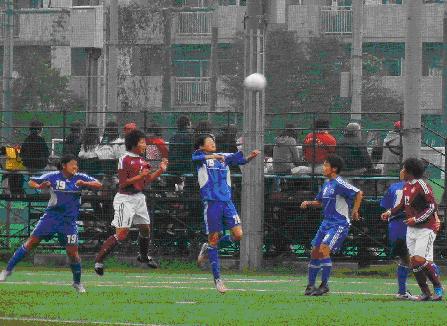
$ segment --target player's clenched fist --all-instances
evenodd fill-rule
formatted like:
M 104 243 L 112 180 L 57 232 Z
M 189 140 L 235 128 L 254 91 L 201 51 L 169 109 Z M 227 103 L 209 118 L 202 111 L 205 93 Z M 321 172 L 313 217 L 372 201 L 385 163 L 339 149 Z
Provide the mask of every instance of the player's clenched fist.
M 391 213 L 389 210 L 381 214 L 381 218 L 383 221 L 387 221 L 391 215 Z
M 163 158 L 159 166 L 159 168 L 164 172 L 167 170 L 168 162 L 169 164 L 168 159 L 164 158 Z
M 309 202 L 307 201 L 303 201 L 300 206 L 301 209 L 307 209 L 309 205 Z
M 51 183 L 48 181 L 46 181 L 42 183 L 38 186 L 38 189 L 46 189 L 51 187 Z

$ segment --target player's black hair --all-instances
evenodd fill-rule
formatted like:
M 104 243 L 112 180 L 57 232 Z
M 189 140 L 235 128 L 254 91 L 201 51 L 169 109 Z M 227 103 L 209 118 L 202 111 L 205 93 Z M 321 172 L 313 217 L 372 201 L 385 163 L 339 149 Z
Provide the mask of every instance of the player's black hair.
M 131 151 L 132 149 L 138 145 L 138 143 L 141 139 L 145 139 L 145 134 L 141 131 L 136 129 L 132 131 L 125 136 L 125 146 L 127 151 Z
M 211 138 L 211 139 L 215 140 L 214 136 L 210 134 L 202 134 L 197 137 L 197 138 L 194 145 L 194 149 L 197 150 L 202 146 L 204 146 L 205 142 L 205 141 L 207 138 Z
M 416 158 L 408 158 L 403 162 L 403 166 L 406 172 L 414 177 L 414 178 L 419 179 L 423 177 L 425 171 L 425 167 L 424 163 L 420 160 Z
M 328 162 L 331 167 L 336 169 L 336 173 L 338 174 L 344 169 L 345 163 L 343 159 L 339 156 L 334 154 L 330 154 L 325 160 L 327 162 Z
M 68 163 L 69 162 L 73 160 L 77 161 L 77 157 L 75 155 L 71 154 L 66 154 L 64 155 L 63 155 L 59 162 L 58 161 L 57 166 L 56 164 L 58 170 L 62 170 L 63 169 L 63 165 Z

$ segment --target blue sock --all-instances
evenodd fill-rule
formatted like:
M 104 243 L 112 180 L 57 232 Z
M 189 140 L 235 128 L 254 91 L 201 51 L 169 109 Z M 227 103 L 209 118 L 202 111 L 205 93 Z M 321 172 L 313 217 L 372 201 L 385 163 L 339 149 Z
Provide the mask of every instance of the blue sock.
M 323 285 L 327 285 L 330 275 L 332 268 L 332 263 L 331 258 L 325 258 L 320 260 L 322 268 L 322 283 Z
M 220 248 L 225 247 L 226 247 L 232 244 L 234 241 L 231 235 L 225 235 L 221 237 L 218 242 Z
M 216 247 L 208 246 L 208 256 L 211 266 L 214 279 L 219 279 L 220 277 L 220 266 L 218 254 L 218 250 Z
M 24 257 L 28 252 L 28 250 L 22 245 L 16 250 L 14 254 L 9 261 L 6 268 L 7 271 L 11 272 L 14 268 Z
M 71 269 L 73 274 L 73 282 L 79 284 L 81 279 L 81 264 L 79 263 L 73 263 L 75 264 L 70 264 Z
M 318 274 L 321 268 L 319 259 L 311 259 L 308 266 L 308 285 L 313 286 L 315 285 L 315 282 Z
M 399 264 L 397 268 L 397 278 L 398 282 L 399 294 L 403 294 L 402 295 L 406 293 L 406 284 L 409 271 L 409 267 L 405 266 Z

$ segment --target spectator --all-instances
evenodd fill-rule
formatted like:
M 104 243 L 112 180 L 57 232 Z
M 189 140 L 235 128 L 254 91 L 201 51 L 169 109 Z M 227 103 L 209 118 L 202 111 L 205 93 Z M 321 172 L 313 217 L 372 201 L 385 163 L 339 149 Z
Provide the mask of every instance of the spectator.
M 20 155 L 23 163 L 30 173 L 34 173 L 43 170 L 47 166 L 48 162 L 49 154 L 49 150 L 44 138 L 41 135 L 43 127 L 43 122 L 35 120 L 30 122 L 30 133 L 25 139 L 21 147 Z
M 4 169 L 9 172 L 2 175 L 2 190 L 14 196 L 21 196 L 25 194 L 23 187 L 23 183 L 24 179 L 22 174 L 14 172 L 18 171 L 26 169 L 25 168 L 21 159 L 20 152 L 20 146 L 2 146 L 0 149 L 0 155 L 5 157 Z
M 344 174 L 355 175 L 360 175 L 372 169 L 372 162 L 367 150 L 366 142 L 363 141 L 362 133 L 360 124 L 351 121 L 346 127 L 344 133 L 344 139 L 337 145 L 336 154 L 343 158 L 345 165 Z
M 152 167 L 158 166 L 161 162 L 163 158 L 168 159 L 168 148 L 162 136 L 161 127 L 157 124 L 153 123 L 146 131 L 146 142 L 147 146 L 146 151 L 146 158 L 149 162 Z
M 64 155 L 71 154 L 75 156 L 77 156 L 80 151 L 81 147 L 81 138 L 82 126 L 81 122 L 76 121 L 70 124 L 70 132 L 67 136 L 64 141 L 62 153 Z
M 273 170 L 275 174 L 284 173 L 291 174 L 291 169 L 298 165 L 300 161 L 300 157 L 296 139 L 295 125 L 291 124 L 286 124 L 285 129 L 275 140 L 275 144 L 273 150 Z
M 126 123 L 123 128 L 123 137 L 121 138 L 115 139 L 117 140 L 113 143 L 117 145 L 118 145 L 115 158 L 118 159 L 125 154 L 126 151 L 124 137 L 132 131 L 137 129 L 137 125 L 133 122 L 128 122 L 130 123 Z
M 191 130 L 191 122 L 188 116 L 180 116 L 177 121 L 177 130 L 175 134 L 170 138 L 169 143 L 169 158 L 168 173 L 176 175 L 180 175 L 186 173 L 192 173 L 192 168 L 191 159 L 190 159 L 193 149 L 193 136 Z M 175 178 L 174 181 L 175 184 L 183 184 L 183 178 Z
M 383 164 L 382 175 L 399 175 L 401 158 L 401 139 L 400 134 L 402 126 L 401 121 L 396 121 L 394 124 L 394 130 L 389 131 L 385 138 L 383 142 L 383 153 L 382 158 Z
M 93 124 L 89 124 L 86 129 L 82 137 L 81 149 L 78 155 L 79 158 L 87 159 L 98 158 L 97 152 L 96 151 L 98 146 L 100 142 L 99 132 L 99 128 Z
M 95 149 L 97 155 L 100 160 L 116 160 L 117 152 L 120 146 L 116 142 L 118 141 L 119 137 L 118 125 L 115 121 L 110 121 L 106 123 L 104 131 L 103 136 L 99 144 Z
M 325 119 L 319 119 L 315 121 L 314 128 L 315 133 L 310 133 L 305 137 L 303 149 L 304 155 L 305 160 L 313 165 L 316 164 L 321 166 L 329 155 L 335 152 L 337 142 L 333 135 L 332 135 L 326 130 L 329 129 L 329 121 Z
M 212 126 L 210 122 L 206 120 L 202 120 L 197 123 L 194 129 L 194 136 L 193 138 L 194 142 L 197 140 L 200 135 L 211 134 L 212 134 Z
M 226 153 L 233 153 L 238 151 L 237 145 L 236 144 L 237 132 L 237 128 L 234 124 L 230 124 L 222 130 L 224 131 L 216 137 L 216 142 L 218 147 L 217 151 L 219 152 Z

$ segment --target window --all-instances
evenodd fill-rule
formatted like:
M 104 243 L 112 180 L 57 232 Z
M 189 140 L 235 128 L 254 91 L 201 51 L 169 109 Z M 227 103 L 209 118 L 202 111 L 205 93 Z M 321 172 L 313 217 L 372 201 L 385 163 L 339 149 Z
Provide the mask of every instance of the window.
M 201 45 L 174 45 L 172 58 L 175 72 L 175 76 L 182 77 L 209 77 L 209 60 L 211 52 L 211 47 L 209 44 Z
M 422 71 L 423 76 L 442 76 L 442 55 L 443 43 L 423 43 L 422 66 L 423 64 Z
M 382 64 L 382 70 L 389 76 L 400 76 L 402 72 L 402 61 L 405 55 L 405 43 L 363 43 L 363 52 L 367 54 L 371 55 L 380 59 Z
M 84 48 L 71 48 L 71 75 L 74 76 L 86 76 L 87 74 L 87 68 L 88 56 Z

